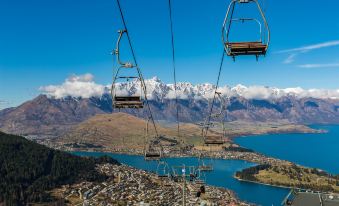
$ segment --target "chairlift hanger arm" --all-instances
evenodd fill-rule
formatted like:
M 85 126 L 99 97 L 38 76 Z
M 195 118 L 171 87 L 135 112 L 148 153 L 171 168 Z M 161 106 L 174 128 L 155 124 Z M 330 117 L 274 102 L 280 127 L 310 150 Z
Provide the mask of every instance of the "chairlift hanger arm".
M 225 28 L 227 24 L 228 20 L 229 14 L 231 14 L 230 17 L 231 20 L 233 17 L 233 15 L 236 3 L 239 0 L 232 0 L 228 7 L 223 23 L 222 30 L 222 41 L 224 45 L 225 39 L 225 35 L 226 35 L 226 39 L 228 39 L 229 32 L 231 25 L 232 21 L 230 21 L 229 25 L 228 23 L 228 27 L 226 31 L 226 34 L 225 33 Z
M 216 93 L 218 100 L 219 98 L 220 104 L 220 109 L 218 113 L 211 115 L 214 117 L 220 117 L 222 115 L 224 108 L 224 101 L 221 95 L 221 92 L 217 92 L 216 90 L 215 94 Z
M 135 67 L 132 63 L 128 62 L 122 62 L 120 58 L 120 46 L 121 40 L 123 36 L 127 31 L 126 29 L 122 30 L 118 30 L 119 36 L 116 44 L 116 48 L 113 54 L 115 54 L 117 56 L 117 60 L 118 64 L 119 64 L 124 68 L 131 68 Z

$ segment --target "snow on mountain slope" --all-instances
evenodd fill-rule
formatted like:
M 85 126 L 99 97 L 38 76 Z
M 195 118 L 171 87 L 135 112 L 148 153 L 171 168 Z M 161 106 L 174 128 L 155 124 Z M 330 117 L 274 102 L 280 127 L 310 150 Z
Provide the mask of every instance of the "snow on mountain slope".
M 247 99 L 270 100 L 280 98 L 286 96 L 293 96 L 299 98 L 303 98 L 310 97 L 322 99 L 339 99 L 339 89 L 335 90 L 321 89 L 311 89 L 307 90 L 299 87 L 282 89 L 274 87 L 260 86 L 245 86 L 240 84 L 233 87 L 226 86 L 222 86 L 217 90 L 225 96 L 232 97 L 242 97 Z M 92 97 L 99 97 L 106 93 L 109 93 L 111 85 L 106 85 L 106 86 L 95 83 L 93 75 L 89 74 L 77 76 L 74 75 L 66 79 L 65 82 L 60 85 L 52 85 L 41 87 L 40 89 L 42 93 L 58 99 L 70 96 L 87 98 Z M 179 99 L 194 99 L 198 100 L 203 99 L 208 99 L 213 97 L 215 86 L 209 83 L 200 84 L 194 85 L 188 82 L 179 82 L 177 85 L 177 94 Z M 156 77 L 145 80 L 148 98 L 153 100 L 174 99 L 175 97 L 175 93 L 174 84 L 166 84 Z M 117 83 L 116 86 L 116 93 L 124 95 L 132 95 L 141 94 L 140 87 L 140 81 L 134 80 L 129 82 Z

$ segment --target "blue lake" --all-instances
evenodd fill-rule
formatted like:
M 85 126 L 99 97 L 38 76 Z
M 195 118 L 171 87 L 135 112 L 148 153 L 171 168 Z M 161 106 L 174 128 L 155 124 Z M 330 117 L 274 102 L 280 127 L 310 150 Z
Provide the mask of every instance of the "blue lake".
M 328 131 L 328 133 L 316 134 L 281 134 L 263 135 L 243 137 L 235 139 L 235 142 L 244 147 L 250 148 L 258 152 L 274 157 L 291 161 L 306 166 L 319 168 L 335 174 L 339 174 L 339 125 L 313 125 L 310 127 L 317 129 L 324 129 Z
M 257 204 L 258 205 L 270 206 L 275 205 L 275 206 L 280 205 L 284 197 L 288 194 L 289 190 L 287 189 L 274 187 L 252 183 L 244 182 L 239 181 L 233 178 L 235 172 L 254 165 L 256 164 L 240 160 L 216 160 L 206 159 L 203 161 L 207 164 L 211 162 L 214 166 L 214 170 L 212 172 L 206 173 L 206 180 L 207 184 L 227 188 L 233 190 L 241 200 Z M 146 170 L 155 172 L 158 164 L 154 161 L 145 161 L 142 156 L 103 153 L 81 152 L 74 153 L 78 155 L 89 156 L 93 156 L 108 155 L 116 159 L 122 163 L 138 168 Z M 198 158 L 189 158 L 166 158 L 165 160 L 169 166 L 180 165 L 184 164 L 187 166 L 194 165 L 198 165 Z
M 237 138 L 235 141 L 242 146 L 253 149 L 266 155 L 288 160 L 307 166 L 320 168 L 333 173 L 339 173 L 339 125 L 313 125 L 312 127 L 318 129 L 325 129 L 329 133 L 317 134 L 284 134 L 262 135 Z M 283 199 L 289 191 L 288 189 L 274 187 L 252 183 L 244 182 L 239 181 L 233 178 L 235 172 L 256 164 L 239 160 L 217 160 L 205 159 L 205 163 L 212 162 L 214 166 L 214 170 L 210 173 L 206 173 L 206 182 L 211 185 L 223 187 L 233 190 L 241 200 L 265 206 L 280 205 Z M 146 162 L 142 156 L 125 155 L 104 153 L 99 153 L 77 152 L 76 155 L 92 156 L 109 155 L 123 163 L 134 167 L 150 171 L 155 171 L 157 166 L 156 162 Z M 177 165 L 198 165 L 198 158 L 167 158 L 166 161 L 170 166 Z

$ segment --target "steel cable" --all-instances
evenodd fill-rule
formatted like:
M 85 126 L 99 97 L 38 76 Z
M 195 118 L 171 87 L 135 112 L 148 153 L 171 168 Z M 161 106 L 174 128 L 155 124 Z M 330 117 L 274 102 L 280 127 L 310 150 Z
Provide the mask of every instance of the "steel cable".
M 177 129 L 177 134 L 179 138 L 180 136 L 180 126 L 179 113 L 179 109 L 177 92 L 177 88 L 176 71 L 175 54 L 174 37 L 173 26 L 172 11 L 171 0 L 168 1 L 169 13 L 170 22 L 171 36 L 172 56 L 173 71 L 174 85 L 175 95 L 176 111 Z
M 206 130 L 205 131 L 203 134 L 205 136 L 206 136 L 209 129 L 210 121 L 211 121 L 211 117 L 213 110 L 214 105 L 216 97 L 217 91 L 219 87 L 219 83 L 222 69 L 224 60 L 225 52 L 224 48 L 223 50 L 221 60 L 221 62 L 219 68 L 218 76 L 216 84 L 216 86 L 214 94 L 210 108 L 209 114 L 207 119 L 206 119 L 204 128 L 202 128 Z
M 122 10 L 120 3 L 120 0 L 116 0 L 120 13 L 121 18 L 124 26 L 124 28 L 126 31 L 126 35 L 128 40 L 129 46 L 131 50 L 132 55 L 135 65 L 136 68 L 138 72 L 138 74 L 140 78 L 142 89 L 144 92 L 144 96 L 147 107 L 149 111 L 149 117 L 151 120 L 154 127 L 155 132 L 157 137 L 159 136 L 158 133 L 157 129 L 153 116 L 149 103 L 147 98 L 147 94 L 146 85 L 140 69 L 136 60 L 136 56 L 133 48 L 131 39 L 129 35 L 129 31 L 128 31 L 124 16 Z

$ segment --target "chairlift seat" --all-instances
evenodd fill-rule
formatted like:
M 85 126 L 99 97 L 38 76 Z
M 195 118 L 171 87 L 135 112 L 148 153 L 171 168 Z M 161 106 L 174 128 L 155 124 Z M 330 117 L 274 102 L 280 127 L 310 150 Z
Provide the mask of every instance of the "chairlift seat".
M 146 153 L 146 155 L 144 156 L 149 157 L 160 157 L 160 154 L 158 153 Z
M 224 144 L 224 141 L 222 137 L 218 136 L 207 136 L 206 138 L 205 136 L 204 143 L 207 145 L 220 145 Z
M 200 179 L 196 180 L 195 179 L 195 183 L 198 185 L 204 185 L 206 183 L 202 180 L 198 180 Z
M 143 103 L 140 96 L 115 96 L 114 101 L 114 107 L 117 108 L 134 108 L 138 109 L 139 108 L 143 108 Z
M 200 165 L 199 167 L 200 171 L 212 171 L 213 169 L 212 165 Z
M 267 45 L 259 41 L 255 42 L 229 42 L 225 43 L 225 44 L 228 49 L 228 54 L 229 56 L 248 55 L 265 55 L 267 50 Z
M 161 157 L 160 153 L 152 152 L 146 152 L 145 155 L 145 159 L 148 160 L 159 160 Z
M 168 178 L 168 175 L 158 175 L 158 178 L 162 178 L 160 179 L 164 178 Z

